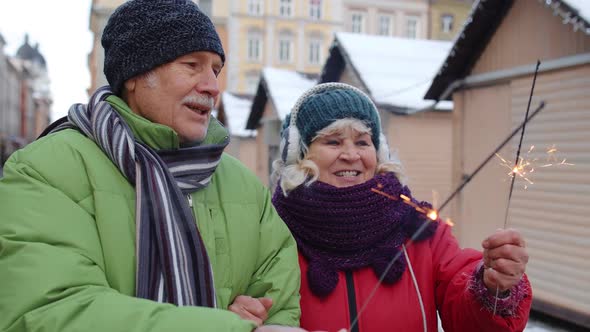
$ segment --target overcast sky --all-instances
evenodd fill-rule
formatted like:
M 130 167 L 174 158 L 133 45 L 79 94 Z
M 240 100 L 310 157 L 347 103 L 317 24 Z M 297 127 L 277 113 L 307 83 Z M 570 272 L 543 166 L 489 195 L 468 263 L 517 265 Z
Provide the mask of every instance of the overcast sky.
M 52 119 L 58 118 L 66 114 L 70 104 L 81 102 L 86 103 L 87 99 L 86 89 L 90 86 L 90 77 L 87 64 L 87 60 L 92 44 L 92 34 L 89 29 L 89 20 L 91 0 L 0 0 L 0 33 L 4 38 L 7 44 L 4 49 L 4 53 L 10 56 L 14 56 L 18 48 L 23 44 L 25 34 L 29 33 L 29 42 L 33 46 L 38 42 L 40 51 L 45 58 L 51 83 L 50 88 L 53 96 Z

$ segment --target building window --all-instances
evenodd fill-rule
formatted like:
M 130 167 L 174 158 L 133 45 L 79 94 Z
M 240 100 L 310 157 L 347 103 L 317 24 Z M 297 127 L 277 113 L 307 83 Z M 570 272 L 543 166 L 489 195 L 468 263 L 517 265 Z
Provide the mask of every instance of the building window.
M 279 12 L 280 16 L 289 17 L 291 17 L 293 13 L 293 9 L 292 7 L 293 5 L 292 0 L 280 0 L 279 8 Z
M 454 18 L 452 14 L 443 14 L 441 17 L 441 28 L 442 32 L 446 33 L 450 33 L 453 29 L 453 24 Z
M 261 60 L 262 46 L 262 40 L 261 36 L 259 32 L 251 32 L 248 34 L 247 53 L 247 57 L 249 61 L 259 62 Z
M 322 1 L 320 0 L 310 0 L 309 4 L 310 8 L 310 18 L 317 20 L 319 20 L 321 17 L 321 9 Z
M 308 60 L 309 64 L 317 65 L 320 64 L 321 60 L 321 53 L 322 41 L 319 39 L 311 39 L 309 43 L 309 49 Z
M 284 36 L 280 38 L 279 43 L 279 61 L 282 63 L 286 63 L 291 62 L 292 54 L 292 41 L 290 37 L 288 37 Z
M 353 12 L 351 15 L 351 32 L 356 33 L 363 33 L 364 31 L 364 24 L 365 18 L 363 13 L 359 12 Z
M 391 15 L 380 15 L 379 18 L 378 34 L 384 36 L 392 36 L 393 34 L 393 19 Z
M 252 15 L 259 16 L 263 14 L 263 0 L 248 0 L 248 14 Z
M 406 19 L 406 36 L 407 38 L 416 39 L 418 36 L 418 28 L 419 18 L 415 16 L 408 16 Z

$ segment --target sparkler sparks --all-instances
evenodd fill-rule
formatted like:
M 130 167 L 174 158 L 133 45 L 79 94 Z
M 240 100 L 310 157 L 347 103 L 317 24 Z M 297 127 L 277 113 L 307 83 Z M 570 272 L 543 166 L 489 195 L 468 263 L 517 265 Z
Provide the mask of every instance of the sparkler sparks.
M 559 160 L 556 155 L 558 151 L 554 143 L 552 146 L 548 147 L 546 153 L 547 155 L 546 164 L 539 166 L 540 167 L 546 167 L 557 166 L 562 165 L 569 166 L 576 165 L 574 164 L 565 162 L 568 160 L 564 157 L 561 162 L 557 161 Z
M 518 176 L 528 183 L 524 185 L 524 189 L 528 189 L 528 184 L 533 184 L 533 182 L 526 176 L 535 171 L 533 164 L 537 159 L 531 159 L 524 157 L 519 157 L 518 162 L 514 163 L 508 161 L 504 158 L 498 153 L 495 154 L 501 161 L 500 165 L 509 169 L 508 175 L 511 177 L 515 177 Z M 534 149 L 533 145 L 527 154 L 527 155 Z
M 519 177 L 526 182 L 523 186 L 525 190 L 529 188 L 527 187 L 535 183 L 530 179 L 531 173 L 534 173 L 536 168 L 544 168 L 554 166 L 572 166 L 572 163 L 568 163 L 566 158 L 563 158 L 560 162 L 557 156 L 558 150 L 554 144 L 546 148 L 546 156 L 543 161 L 537 157 L 533 157 L 535 148 L 532 144 L 524 156 L 519 156 L 518 162 L 514 163 L 505 159 L 501 154 L 495 153 L 496 157 L 500 159 L 500 165 L 510 170 L 507 174 L 510 178 L 515 177 Z

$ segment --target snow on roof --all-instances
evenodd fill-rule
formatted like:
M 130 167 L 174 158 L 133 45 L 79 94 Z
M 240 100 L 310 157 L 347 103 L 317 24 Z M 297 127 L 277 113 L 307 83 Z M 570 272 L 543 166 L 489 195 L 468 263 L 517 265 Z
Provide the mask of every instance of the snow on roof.
M 228 130 L 232 136 L 245 137 L 253 137 L 257 134 L 256 130 L 251 130 L 245 129 L 252 102 L 252 101 L 246 98 L 240 98 L 228 92 L 223 92 L 222 96 L 222 100 L 228 124 Z
M 280 119 L 283 120 L 295 104 L 297 100 L 303 93 L 317 84 L 316 80 L 310 79 L 301 74 L 294 71 L 269 67 L 265 67 L 262 72 L 263 78 L 266 83 L 266 88 L 269 94 L 268 98 L 274 105 Z
M 560 0 L 577 11 L 577 15 L 585 21 L 586 21 L 586 26 L 584 30 L 585 34 L 590 34 L 590 29 L 587 24 L 590 23 L 590 1 L 586 0 Z M 570 13 L 559 13 L 558 8 L 553 7 L 555 11 L 556 9 L 558 13 L 562 15 L 563 23 L 572 23 L 577 28 L 584 28 L 582 24 L 576 26 L 576 23 L 582 23 L 571 19 Z M 554 0 L 544 0 L 546 5 L 550 6 L 555 4 L 557 2 Z
M 452 46 L 452 42 L 442 41 L 424 40 L 345 33 L 339 32 L 336 37 L 364 82 L 376 104 L 389 104 L 396 107 L 413 109 L 414 110 L 426 108 L 432 105 L 434 101 L 422 99 L 430 86 L 432 81 Z M 437 104 L 437 109 L 452 109 L 452 103 L 447 102 Z
M 577 10 L 578 10 L 578 14 L 588 21 L 590 18 L 590 2 L 587 0 L 561 0 L 566 3 L 571 7 Z M 545 2 L 551 2 L 549 1 L 545 0 L 547 1 Z

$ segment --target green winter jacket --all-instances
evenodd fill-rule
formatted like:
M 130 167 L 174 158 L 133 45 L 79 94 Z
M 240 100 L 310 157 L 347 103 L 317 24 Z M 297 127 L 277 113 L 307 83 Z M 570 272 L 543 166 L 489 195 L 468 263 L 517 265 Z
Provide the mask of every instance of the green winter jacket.
M 269 191 L 239 162 L 225 153 L 208 187 L 192 194 L 193 210 L 212 265 L 219 309 L 196 307 L 177 307 L 134 297 L 135 291 L 135 190 L 95 143 L 75 130 L 68 129 L 42 138 L 12 155 L 5 165 L 4 178 L 0 179 L 0 331 L 107 331 L 111 332 L 154 331 L 251 331 L 256 325 L 227 310 L 236 296 L 271 297 L 274 302 L 266 323 L 295 326 L 299 324 L 299 271 L 295 242 L 270 202 Z M 132 113 L 121 99 L 111 96 L 108 100 L 126 120 L 139 140 L 157 149 L 179 147 L 178 137 L 172 129 L 149 121 Z M 205 143 L 218 142 L 228 134 L 216 120 L 212 119 Z

